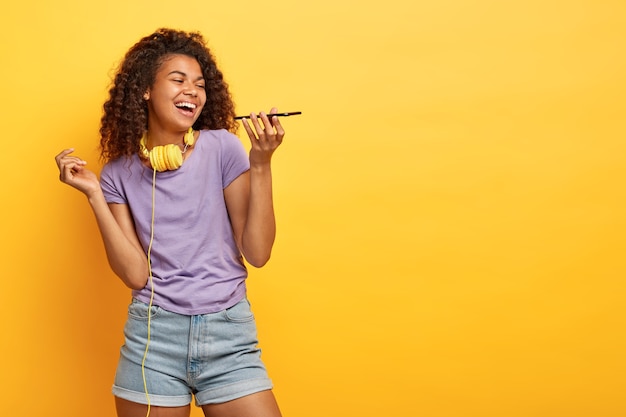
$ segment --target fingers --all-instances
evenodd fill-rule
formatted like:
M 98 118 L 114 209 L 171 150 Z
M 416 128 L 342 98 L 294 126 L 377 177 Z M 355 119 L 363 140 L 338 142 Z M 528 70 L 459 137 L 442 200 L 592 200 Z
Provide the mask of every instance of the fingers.
M 66 182 L 72 179 L 76 173 L 80 172 L 87 163 L 87 162 L 77 157 L 70 155 L 74 150 L 73 148 L 69 148 L 64 150 L 55 156 L 55 160 L 59 169 L 61 181 Z
M 74 151 L 74 148 L 70 148 L 62 151 L 57 155 L 55 156 L 55 160 L 57 164 L 57 166 L 61 167 L 61 160 L 65 157 L 70 154 Z
M 83 169 L 83 165 L 75 162 L 70 162 L 62 164 L 60 171 L 60 175 L 59 177 L 62 182 L 66 183 L 70 183 Z
M 242 119 L 243 126 L 254 145 L 255 141 L 263 142 L 263 143 L 267 141 L 280 143 L 285 133 L 278 117 L 272 117 L 272 114 L 278 113 L 275 107 L 271 109 L 270 113 L 260 112 L 258 116 L 254 113 L 251 113 L 249 119 Z
M 55 161 L 60 168 L 62 164 L 72 161 L 80 164 L 85 165 L 87 161 L 85 161 L 80 158 L 72 156 L 68 156 L 74 152 L 74 148 L 70 148 L 64 150 L 57 155 L 55 157 Z
M 272 125 L 273 125 L 277 135 L 280 139 L 281 141 L 285 134 L 285 132 L 280 122 L 280 121 L 279 117 L 272 117 L 271 119 Z M 270 113 L 270 118 L 272 113 L 277 113 L 277 109 L 275 108 L 274 107 Z
M 272 108 L 269 115 L 264 112 L 260 112 L 258 116 L 254 113 L 250 114 L 249 119 L 242 119 L 242 123 L 250 139 L 251 147 L 249 156 L 251 165 L 265 165 L 270 163 L 274 151 L 281 145 L 285 132 L 279 121 L 279 117 L 271 115 L 277 112 L 277 108 Z
M 270 123 L 274 128 L 277 135 L 280 139 L 281 140 L 285 133 L 283 128 L 278 117 L 272 117 L 272 114 L 274 114 L 278 112 L 278 108 L 274 107 L 270 110 L 270 114 L 268 115 Z
M 244 119 L 242 119 L 241 122 L 244 127 L 248 136 L 253 143 L 257 138 L 249 123 L 248 120 Z

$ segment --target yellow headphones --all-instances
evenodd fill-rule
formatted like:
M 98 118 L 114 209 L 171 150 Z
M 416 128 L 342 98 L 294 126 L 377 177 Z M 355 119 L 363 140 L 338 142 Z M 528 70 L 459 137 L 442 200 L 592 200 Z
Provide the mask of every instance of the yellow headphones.
M 178 145 L 172 144 L 161 146 L 155 146 L 149 151 L 146 146 L 147 138 L 147 132 L 142 136 L 140 143 L 140 155 L 149 161 L 153 169 L 160 172 L 168 170 L 175 170 L 181 167 L 183 162 L 183 154 L 187 149 L 188 147 L 193 146 L 195 140 L 193 128 L 191 126 L 188 131 L 184 136 L 183 141 L 185 146 L 183 151 L 181 151 Z

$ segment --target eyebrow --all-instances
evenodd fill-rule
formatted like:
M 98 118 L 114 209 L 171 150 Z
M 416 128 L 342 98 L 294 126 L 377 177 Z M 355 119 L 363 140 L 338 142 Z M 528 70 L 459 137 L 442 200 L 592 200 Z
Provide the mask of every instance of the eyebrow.
M 168 72 L 168 76 L 172 75 L 173 74 L 178 74 L 184 77 L 187 77 L 187 74 L 181 71 L 177 70 L 174 70 L 169 73 Z M 203 80 L 204 78 L 202 75 L 198 77 L 197 77 L 195 81 Z

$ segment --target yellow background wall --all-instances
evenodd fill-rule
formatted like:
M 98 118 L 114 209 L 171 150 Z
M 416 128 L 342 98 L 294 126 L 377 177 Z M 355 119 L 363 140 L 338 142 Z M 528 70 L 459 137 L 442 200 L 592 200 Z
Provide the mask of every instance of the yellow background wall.
M 259 1 L 220 2 L 25 0 L 4 4 L 0 20 L 2 162 L 0 168 L 2 196 L 0 306 L 0 399 L 2 415 L 111 416 L 114 412 L 110 391 L 129 293 L 108 269 L 93 218 L 83 196 L 58 182 L 53 156 L 70 145 L 97 170 L 98 121 L 114 65 L 135 41 L 162 25 L 205 33 L 229 81 L 240 114 L 276 106 L 285 111 L 302 111 L 304 115 L 283 121 L 289 134 L 275 158 L 275 188 L 279 233 L 271 264 L 250 274 L 250 296 L 259 324 L 262 348 L 284 416 L 569 417 L 626 415 L 625 257 L 626 97 L 626 3 L 620 0 L 436 1 Z

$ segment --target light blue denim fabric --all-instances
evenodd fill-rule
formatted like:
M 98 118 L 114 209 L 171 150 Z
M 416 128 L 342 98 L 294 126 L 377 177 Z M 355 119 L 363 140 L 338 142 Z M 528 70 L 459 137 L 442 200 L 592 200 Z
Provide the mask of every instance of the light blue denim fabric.
M 151 406 L 183 406 L 190 403 L 194 394 L 197 405 L 220 403 L 272 388 L 272 383 L 260 358 L 261 352 L 258 346 L 256 326 L 249 302 L 245 298 L 232 307 L 216 313 L 188 316 L 170 312 L 154 305 L 151 309 L 150 343 L 145 366 L 146 379 Z M 115 396 L 137 403 L 147 404 L 142 375 L 141 365 L 147 341 L 148 323 L 148 305 L 134 298 L 128 309 L 128 318 L 124 329 L 125 343 L 121 349 L 113 390 Z

